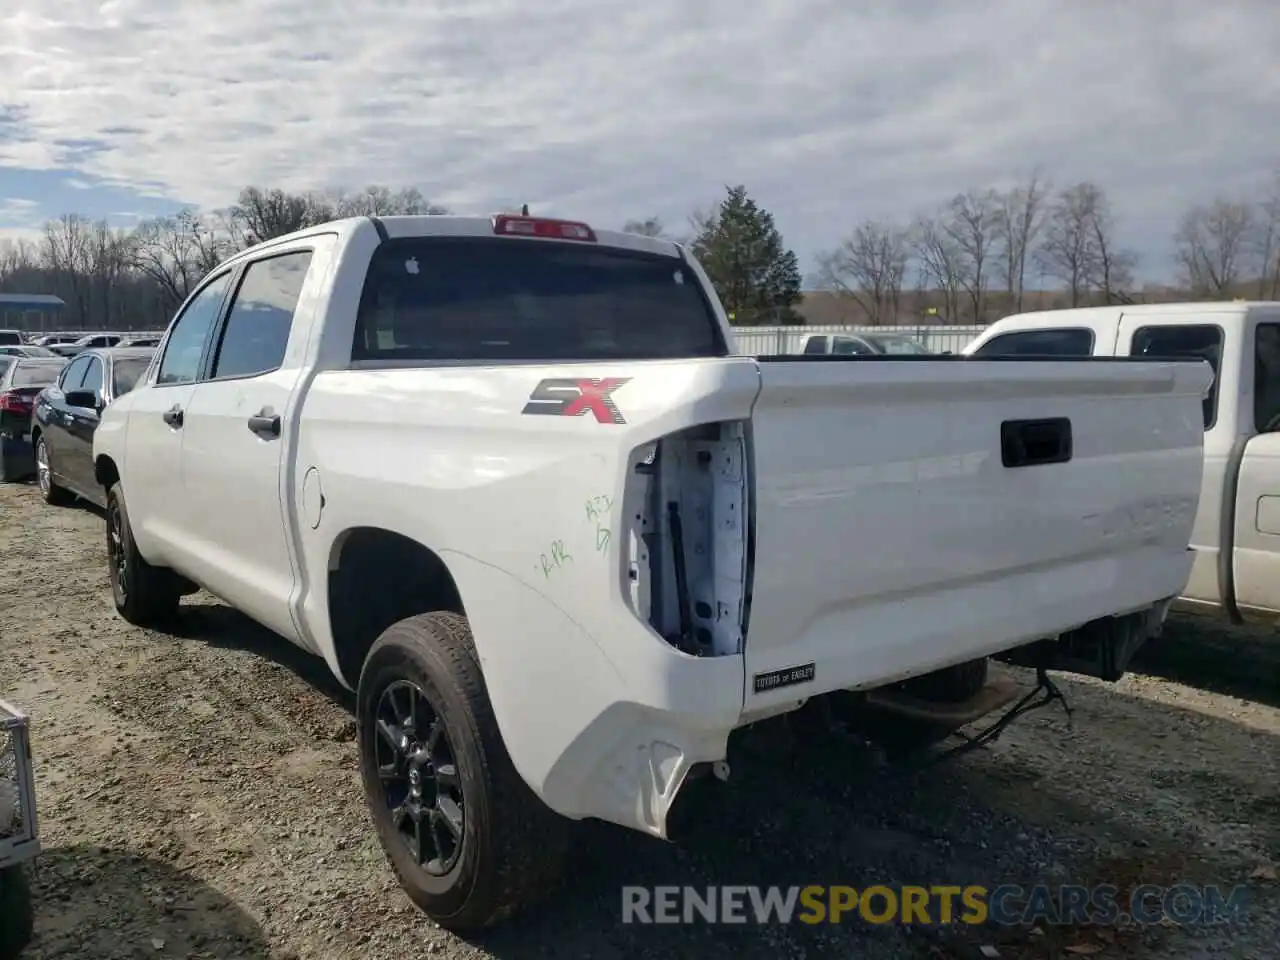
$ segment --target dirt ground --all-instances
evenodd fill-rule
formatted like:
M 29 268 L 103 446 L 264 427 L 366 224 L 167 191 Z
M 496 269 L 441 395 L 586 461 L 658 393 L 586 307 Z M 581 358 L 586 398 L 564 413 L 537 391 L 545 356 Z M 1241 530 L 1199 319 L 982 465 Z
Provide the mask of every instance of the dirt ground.
M 534 913 L 471 944 L 446 934 L 421 917 L 399 891 L 370 830 L 358 784 L 350 698 L 310 659 L 203 594 L 187 599 L 181 637 L 128 627 L 114 615 L 106 582 L 102 518 L 87 508 L 45 508 L 32 486 L 0 486 L 0 693 L 31 712 L 43 844 L 35 888 L 39 918 L 30 958 L 158 958 L 533 957 L 920 958 L 1015 957 L 1267 958 L 1280 957 L 1280 636 L 1177 620 L 1120 685 L 1061 680 L 1074 711 L 1071 726 L 1057 707 L 1029 715 L 992 746 L 923 773 L 889 775 L 874 753 L 837 741 L 766 739 L 734 776 L 694 841 L 680 847 L 601 825 L 584 825 L 564 888 Z M 1129 930 L 1060 927 L 1009 929 L 873 926 L 860 921 L 834 926 L 701 927 L 624 925 L 620 921 L 621 885 L 1038 883 L 1198 883 L 1248 887 L 1245 914 L 1231 926 Z

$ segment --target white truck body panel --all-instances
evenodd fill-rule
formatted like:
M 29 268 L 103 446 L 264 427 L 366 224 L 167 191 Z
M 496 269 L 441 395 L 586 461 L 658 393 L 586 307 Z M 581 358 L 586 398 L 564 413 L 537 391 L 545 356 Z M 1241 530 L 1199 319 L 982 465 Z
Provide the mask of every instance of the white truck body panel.
M 979 354 L 995 341 L 1023 332 L 1087 329 L 1093 333 L 1092 357 L 1121 357 L 1130 355 L 1137 333 L 1145 328 L 1216 328 L 1219 336 L 1215 393 L 1204 421 L 1202 486 L 1191 537 L 1196 558 L 1179 606 L 1190 611 L 1222 611 L 1237 621 L 1248 617 L 1271 619 L 1280 614 L 1280 522 L 1276 521 L 1280 498 L 1280 465 L 1276 458 L 1278 439 L 1255 420 L 1255 406 L 1276 409 L 1276 403 L 1259 396 L 1280 394 L 1280 357 L 1258 355 L 1259 329 L 1280 330 L 1280 303 L 1239 301 L 1118 306 L 1043 311 L 1014 315 L 992 325 L 964 349 L 967 355 Z
M 1187 547 L 1201 472 L 1200 404 L 1209 371 L 1189 363 L 974 362 L 951 359 L 844 361 L 740 357 L 582 362 L 352 361 L 352 342 L 365 274 L 380 239 L 371 220 L 344 221 L 250 249 L 227 266 L 308 249 L 312 258 L 279 369 L 257 376 L 168 386 L 156 382 L 160 358 L 136 388 L 104 411 L 94 455 L 118 469 L 141 553 L 198 582 L 258 621 L 322 656 L 341 681 L 351 686 L 330 617 L 329 576 L 352 532 L 373 528 L 422 544 L 443 561 L 462 598 L 502 736 L 518 772 L 551 809 L 571 818 L 597 817 L 663 837 L 670 805 L 692 765 L 723 759 L 730 731 L 827 691 L 872 687 L 1063 632 L 1096 618 L 1156 608 L 1184 587 L 1191 560 Z M 662 505 L 679 504 L 702 656 L 680 650 L 669 636 L 673 594 L 650 534 L 665 524 Z M 1009 470 L 1001 462 L 1002 421 L 1069 417 L 1075 450 L 1067 462 Z M 613 395 L 620 417 L 520 415 L 543 382 L 556 378 L 625 379 Z M 488 221 L 435 217 L 386 219 L 388 236 L 487 236 Z M 671 243 L 601 232 L 600 244 L 669 256 L 711 290 L 704 273 Z M 757 690 L 756 676 L 808 664 L 806 682 Z M 269 408 L 282 418 L 274 440 L 245 430 L 245 419 Z M 177 430 L 160 418 L 177 401 L 188 419 Z M 716 325 L 728 336 L 723 310 L 711 294 Z

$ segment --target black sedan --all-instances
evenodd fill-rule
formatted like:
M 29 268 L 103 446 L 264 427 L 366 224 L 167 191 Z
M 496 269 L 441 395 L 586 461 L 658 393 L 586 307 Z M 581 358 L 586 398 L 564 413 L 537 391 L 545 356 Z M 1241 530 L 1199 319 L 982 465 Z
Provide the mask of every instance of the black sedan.
M 77 496 L 105 508 L 103 491 L 95 481 L 92 454 L 93 438 L 102 410 L 114 399 L 130 391 L 147 369 L 155 352 L 153 348 L 107 348 L 84 351 L 66 365 L 56 383 L 46 388 L 36 397 L 31 441 L 34 449 L 36 474 L 43 499 L 53 505 L 69 503 Z
M 49 385 L 55 382 L 67 361 L 61 358 L 10 356 L 0 356 L 0 481 L 27 480 L 36 470 L 31 441 L 32 415 L 34 398 Z

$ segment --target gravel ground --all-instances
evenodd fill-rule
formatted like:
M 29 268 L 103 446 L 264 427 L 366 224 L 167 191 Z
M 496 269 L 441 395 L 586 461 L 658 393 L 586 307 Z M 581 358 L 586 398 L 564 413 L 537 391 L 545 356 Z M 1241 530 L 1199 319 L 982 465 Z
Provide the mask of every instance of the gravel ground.
M 470 957 L 927 958 L 979 958 L 985 945 L 1004 957 L 1276 958 L 1280 951 L 1280 642 L 1266 633 L 1176 619 L 1133 674 L 1118 685 L 1061 679 L 1075 714 L 1071 727 L 1056 707 L 1029 715 L 992 746 L 924 773 L 889 775 L 871 751 L 829 740 L 816 743 L 778 728 L 759 737 L 692 843 L 678 847 L 601 825 L 583 825 L 565 888 L 532 915 L 468 944 L 422 919 L 397 888 L 368 825 L 358 784 L 350 698 L 310 659 L 203 594 L 187 599 L 181 637 L 131 628 L 114 615 L 106 582 L 102 519 L 88 508 L 45 508 L 31 486 L 0 486 L 0 692 L 32 713 L 44 853 L 35 884 L 39 918 L 30 957 L 402 958 L 412 956 Z M 638 927 L 619 923 L 620 886 L 627 884 L 988 883 L 1036 881 L 1248 885 L 1247 916 L 1234 926 L 1145 930 L 920 928 L 894 926 Z

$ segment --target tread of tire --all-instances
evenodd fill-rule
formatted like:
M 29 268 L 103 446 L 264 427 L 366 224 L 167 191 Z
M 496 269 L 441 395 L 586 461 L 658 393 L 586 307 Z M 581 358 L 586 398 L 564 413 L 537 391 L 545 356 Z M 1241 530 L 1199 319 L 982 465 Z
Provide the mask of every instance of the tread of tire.
M 132 554 L 132 580 L 130 595 L 139 608 L 129 620 L 139 626 L 151 626 L 169 622 L 176 616 L 181 597 L 177 584 L 166 569 L 152 566 L 139 553 L 133 540 L 126 500 L 118 490 L 118 485 L 114 485 L 108 492 L 108 510 L 112 496 L 119 500 L 124 522 L 128 528 L 127 543 L 121 547 Z M 151 599 L 138 599 L 147 596 Z
M 518 774 L 503 743 L 466 618 L 453 612 L 439 611 L 412 617 L 398 623 L 402 635 L 409 632 L 417 643 L 434 646 L 449 665 L 456 689 L 462 696 L 478 732 L 485 770 L 481 773 L 491 784 L 490 807 L 497 799 L 502 805 L 502 817 L 492 818 L 491 828 L 497 860 L 507 867 L 499 878 L 494 910 L 477 925 L 483 928 L 501 922 L 538 899 L 558 881 L 567 845 L 565 838 L 568 823 L 544 805 Z M 406 881 L 392 859 L 392 867 L 402 884 Z M 370 655 L 382 644 L 377 642 Z

